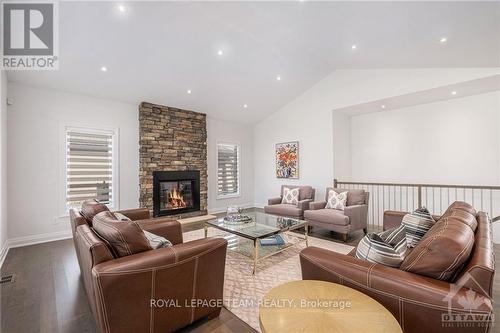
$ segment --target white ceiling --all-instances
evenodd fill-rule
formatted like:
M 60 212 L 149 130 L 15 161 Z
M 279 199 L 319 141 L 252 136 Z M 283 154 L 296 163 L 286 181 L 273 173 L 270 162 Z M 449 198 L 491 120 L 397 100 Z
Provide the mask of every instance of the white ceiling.
M 453 99 L 461 98 L 474 95 L 487 93 L 495 91 L 500 91 L 500 74 L 485 77 L 478 79 L 461 82 L 444 86 L 435 87 L 430 89 L 402 95 L 394 96 L 383 99 L 336 109 L 332 110 L 335 112 L 341 112 L 351 116 L 362 115 L 362 114 L 400 109 L 413 106 Z
M 125 2 L 126 13 L 119 12 L 117 2 L 61 2 L 59 11 L 60 21 L 60 70 L 49 72 L 20 71 L 7 73 L 9 81 L 18 82 L 135 103 L 146 101 L 203 112 L 214 118 L 250 123 L 258 121 L 289 102 L 335 69 L 459 67 L 500 67 L 500 2 L 324 2 L 285 2 Z M 443 44 L 438 41 L 444 36 L 448 41 Z M 219 48 L 225 53 L 221 56 L 217 54 Z M 106 65 L 108 72 L 99 70 Z M 350 47 L 357 44 L 356 51 Z

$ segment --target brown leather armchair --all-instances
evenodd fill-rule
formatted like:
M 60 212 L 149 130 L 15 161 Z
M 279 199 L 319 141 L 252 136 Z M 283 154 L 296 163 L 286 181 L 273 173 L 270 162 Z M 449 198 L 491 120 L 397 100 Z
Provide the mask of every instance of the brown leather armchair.
M 215 317 L 219 315 L 222 306 L 223 288 L 227 242 L 224 238 L 209 238 L 183 243 L 181 227 L 180 223 L 170 218 L 150 219 L 148 209 L 135 209 L 120 212 L 136 222 L 144 229 L 164 237 L 171 241 L 175 246 L 142 252 L 115 259 L 106 242 L 97 235 L 78 211 L 70 210 L 70 216 L 75 246 L 87 295 L 100 332 L 171 332 L 183 327 L 203 317 Z
M 310 186 L 303 186 L 281 185 L 280 197 L 272 198 L 268 199 L 268 205 L 264 207 L 265 213 L 288 217 L 295 218 L 302 218 L 305 210 L 309 209 L 309 203 L 313 201 L 315 197 L 315 189 Z M 282 203 L 284 187 L 292 189 L 299 188 L 299 201 L 297 205 L 287 204 Z
M 484 212 L 476 214 L 477 226 L 473 237 L 474 243 L 472 251 L 464 263 L 450 280 L 440 280 L 405 270 L 381 265 L 356 258 L 353 251 L 346 255 L 315 247 L 309 247 L 301 251 L 300 258 L 303 279 L 328 281 L 345 285 L 365 293 L 385 306 L 397 319 L 405 333 L 436 332 L 463 333 L 488 332 L 493 314 L 492 297 L 492 287 L 494 272 L 494 260 L 491 223 Z M 385 216 L 384 226 L 400 225 L 404 213 L 391 212 Z M 428 267 L 435 265 L 438 257 L 432 253 L 424 264 Z M 443 237 L 457 238 L 452 229 L 444 229 L 439 226 L 436 231 L 445 230 L 449 231 Z M 463 213 L 458 212 L 453 217 L 445 212 L 443 224 L 451 223 L 451 219 Z M 432 242 L 438 242 L 440 235 L 435 235 L 431 228 L 429 238 Z M 418 249 L 414 248 L 409 256 Z M 449 261 L 458 259 L 454 256 Z M 442 247 L 446 248 L 446 240 Z

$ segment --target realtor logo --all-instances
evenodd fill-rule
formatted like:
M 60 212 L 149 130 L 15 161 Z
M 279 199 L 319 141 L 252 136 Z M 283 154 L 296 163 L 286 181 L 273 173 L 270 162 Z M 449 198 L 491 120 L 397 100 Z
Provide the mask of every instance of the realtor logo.
M 466 272 L 463 277 L 458 283 L 450 285 L 450 290 L 447 295 L 442 300 L 448 303 L 448 312 L 442 314 L 442 327 L 448 328 L 467 327 L 485 327 L 483 328 L 493 327 L 495 322 L 494 314 L 488 310 L 491 306 L 493 300 L 483 295 L 489 295 L 470 273 Z M 464 293 L 462 290 L 466 283 L 475 287 L 480 293 L 468 288 Z M 462 309 L 457 308 L 454 304 L 454 300 Z
M 58 26 L 57 24 L 58 14 L 57 2 L 2 2 L 2 25 L 3 29 L 2 54 L 2 69 L 9 70 L 53 70 L 58 69 Z

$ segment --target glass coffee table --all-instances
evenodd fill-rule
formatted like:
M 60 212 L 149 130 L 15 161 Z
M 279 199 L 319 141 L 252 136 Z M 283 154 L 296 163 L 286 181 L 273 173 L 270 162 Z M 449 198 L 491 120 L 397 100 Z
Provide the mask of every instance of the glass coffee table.
M 228 247 L 229 249 L 245 255 L 253 259 L 253 274 L 255 274 L 258 262 L 282 251 L 290 247 L 303 242 L 308 246 L 307 221 L 299 219 L 284 217 L 258 212 L 243 213 L 251 218 L 251 221 L 244 223 L 227 222 L 224 218 L 219 218 L 207 221 L 204 226 L 206 239 L 208 232 L 208 228 L 213 227 L 236 236 L 252 241 L 250 242 L 230 241 Z M 293 237 L 286 238 L 296 238 L 295 242 L 288 241 L 281 245 L 261 245 L 261 240 L 281 233 L 283 233 L 305 227 L 305 235 L 298 235 L 294 233 Z

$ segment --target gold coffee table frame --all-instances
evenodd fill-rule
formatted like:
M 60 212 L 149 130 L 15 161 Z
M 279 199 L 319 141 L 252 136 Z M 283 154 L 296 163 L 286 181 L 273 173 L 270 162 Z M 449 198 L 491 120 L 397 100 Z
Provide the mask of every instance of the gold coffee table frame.
M 327 333 L 358 333 L 362 332 L 379 333 L 401 333 L 402 330 L 394 316 L 382 305 L 370 297 L 354 289 L 338 284 L 323 281 L 303 280 L 285 283 L 270 290 L 264 297 L 261 304 L 259 314 L 260 327 L 263 333 L 285 333 L 304 332 Z M 333 301 L 350 301 L 350 308 L 335 307 Z
M 214 221 L 220 221 L 220 219 L 213 219 L 215 220 L 205 222 L 204 227 L 204 234 L 206 239 L 208 235 L 208 228 L 213 227 L 231 234 L 251 240 L 253 243 L 253 255 L 249 256 L 253 258 L 253 267 L 252 274 L 256 274 L 257 263 L 269 257 L 279 253 L 291 247 L 299 244 L 305 242 L 306 246 L 308 246 L 308 224 L 305 220 L 282 217 L 274 215 L 262 213 L 256 213 L 262 218 L 271 219 L 287 219 L 296 221 L 295 225 L 284 227 L 274 227 L 274 230 L 270 229 L 266 232 L 254 235 L 238 230 L 230 229 L 231 225 L 227 225 L 214 223 Z M 287 243 L 280 248 L 264 256 L 259 258 L 260 249 L 260 240 L 277 234 L 295 230 L 301 228 L 305 228 L 305 232 L 303 236 L 296 234 L 291 235 L 299 241 L 291 243 Z M 272 228 L 272 226 L 259 223 L 259 221 L 249 222 L 249 227 L 253 226 L 258 227 Z

